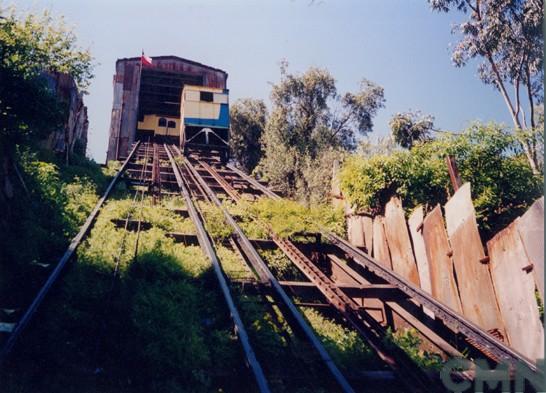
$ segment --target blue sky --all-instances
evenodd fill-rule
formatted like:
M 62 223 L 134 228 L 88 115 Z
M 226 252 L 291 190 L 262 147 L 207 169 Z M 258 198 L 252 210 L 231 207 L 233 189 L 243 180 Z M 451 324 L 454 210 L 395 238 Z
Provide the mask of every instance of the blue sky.
M 462 15 L 431 13 L 426 0 L 362 0 L 358 1 L 330 0 L 268 0 L 259 1 L 225 0 L 157 0 L 151 1 L 131 0 L 17 0 L 17 9 L 37 11 L 45 8 L 65 16 L 69 24 L 74 25 L 80 44 L 91 49 L 98 65 L 86 102 L 90 119 L 88 154 L 101 163 L 105 158 L 112 100 L 112 78 L 117 58 L 138 56 L 143 48 L 147 55 L 177 55 L 226 70 L 229 74 L 228 84 L 232 100 L 244 97 L 269 98 L 270 84 L 279 80 L 279 60 L 287 59 L 290 71 L 301 72 L 311 66 L 326 67 L 336 79 L 339 92 L 356 90 L 361 79 L 366 77 L 385 88 L 386 106 L 375 119 L 374 137 L 388 134 L 388 121 L 394 113 L 414 109 L 436 116 L 436 127 L 455 131 L 465 127 L 474 120 L 495 121 L 511 124 L 507 109 L 498 93 L 478 80 L 475 65 L 457 69 L 451 64 L 449 44 L 457 41 L 450 28 Z

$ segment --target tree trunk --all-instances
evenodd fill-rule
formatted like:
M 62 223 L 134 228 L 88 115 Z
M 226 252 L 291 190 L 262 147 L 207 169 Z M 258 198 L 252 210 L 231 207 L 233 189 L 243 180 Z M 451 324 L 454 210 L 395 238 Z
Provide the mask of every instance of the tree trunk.
M 531 88 L 531 77 L 530 73 L 529 66 L 527 63 L 526 68 L 527 84 L 527 89 L 530 108 L 530 117 L 531 127 L 534 129 L 536 126 L 534 116 L 534 103 L 533 96 Z
M 519 141 L 522 145 L 525 154 L 528 160 L 530 166 L 532 170 L 535 175 L 539 174 L 538 166 L 536 162 L 535 163 L 534 155 L 532 149 L 528 144 L 528 143 L 524 141 Z
M 521 130 L 523 129 L 519 118 L 516 114 L 514 107 L 502 80 L 501 76 L 496 65 L 493 60 L 492 56 L 488 53 L 487 58 L 493 70 L 496 77 L 496 81 L 499 88 L 512 117 L 516 130 Z M 533 158 L 533 153 L 529 145 L 524 141 L 520 141 L 522 147 L 526 157 L 532 170 L 534 174 L 539 174 L 538 166 L 536 162 Z M 532 95 L 530 99 L 532 103 Z

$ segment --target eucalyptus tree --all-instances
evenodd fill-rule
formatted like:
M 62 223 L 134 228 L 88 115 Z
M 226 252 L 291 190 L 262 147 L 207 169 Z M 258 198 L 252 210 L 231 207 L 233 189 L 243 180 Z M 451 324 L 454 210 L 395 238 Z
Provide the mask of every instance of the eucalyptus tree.
M 262 139 L 263 156 L 256 170 L 261 175 L 286 194 L 306 201 L 326 199 L 331 178 L 331 170 L 327 169 L 327 175 L 319 176 L 313 172 L 326 170 L 336 158 L 341 157 L 345 152 L 354 150 L 357 144 L 356 135 L 365 135 L 373 129 L 373 118 L 385 102 L 383 88 L 367 80 L 362 81 L 359 91 L 352 93 L 338 94 L 334 77 L 325 69 L 311 67 L 302 74 L 288 73 L 287 64 L 283 63 L 281 67 L 281 80 L 273 86 L 271 94 L 272 111 L 266 125 Z
M 411 149 L 416 142 L 423 142 L 429 140 L 431 137 L 430 133 L 434 126 L 434 117 L 430 115 L 425 115 L 417 111 L 408 111 L 410 112 L 397 113 L 392 117 L 389 123 L 391 130 L 391 134 L 395 142 L 405 148 Z
M 453 50 L 452 59 L 457 67 L 464 66 L 472 59 L 479 59 L 478 73 L 480 78 L 484 83 L 493 85 L 501 94 L 509 111 L 516 130 L 530 130 L 534 133 L 522 133 L 521 143 L 530 165 L 534 172 L 538 172 L 540 165 L 537 150 L 541 148 L 537 137 L 541 140 L 541 130 L 537 130 L 537 121 L 536 106 L 542 104 L 544 99 L 543 84 L 543 53 L 544 41 L 542 29 L 543 21 L 543 0 L 428 0 L 432 9 L 439 12 L 460 11 L 469 16 L 453 29 L 462 37 Z
M 266 124 L 267 114 L 267 109 L 263 100 L 247 98 L 238 100 L 230 107 L 230 120 L 231 126 L 230 141 L 231 155 L 238 165 L 248 172 L 252 171 L 258 163 L 262 155 L 261 138 Z

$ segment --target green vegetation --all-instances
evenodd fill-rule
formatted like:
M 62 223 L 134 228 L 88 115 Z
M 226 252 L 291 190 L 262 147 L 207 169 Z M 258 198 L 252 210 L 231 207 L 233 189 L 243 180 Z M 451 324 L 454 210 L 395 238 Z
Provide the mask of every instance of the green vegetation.
M 232 233 L 232 228 L 226 223 L 224 215 L 221 209 L 213 204 L 205 203 L 200 203 L 200 209 L 204 218 L 207 231 L 213 239 L 217 240 L 221 240 L 226 239 L 230 237 Z
M 360 335 L 355 331 L 347 328 L 332 320 L 325 317 L 319 312 L 310 308 L 302 308 L 303 313 L 323 343 L 325 347 L 334 360 L 337 365 L 346 372 L 362 369 L 370 370 L 376 368 L 380 363 L 372 349 L 368 347 Z
M 428 141 L 431 137 L 430 132 L 434 127 L 433 123 L 434 119 L 432 116 L 423 114 L 417 111 L 411 111 L 403 113 L 396 113 L 391 119 L 389 123 L 392 138 L 396 143 L 405 148 L 411 149 L 415 143 Z
M 261 250 L 260 254 L 264 259 L 267 263 L 269 268 L 275 277 L 280 280 L 295 281 L 306 281 L 305 276 L 300 271 L 281 250 L 277 249 L 270 250 Z
M 525 157 L 515 136 L 500 126 L 493 124 L 475 124 L 460 135 L 449 134 L 428 142 L 415 145 L 412 149 L 395 151 L 390 154 L 376 154 L 366 157 L 355 155 L 348 159 L 341 170 L 340 177 L 342 191 L 349 201 L 360 208 L 375 211 L 380 211 L 393 194 L 402 197 L 404 207 L 409 210 L 419 204 L 432 208 L 438 203 L 445 203 L 452 193 L 445 157 L 450 154 L 455 158 L 463 181 L 471 182 L 473 199 L 480 227 L 485 237 L 489 237 L 524 212 L 527 207 L 542 194 L 543 176 L 534 174 Z
M 396 345 L 406 352 L 413 361 L 423 369 L 433 371 L 438 371 L 441 369 L 443 362 L 441 356 L 435 353 L 420 349 L 422 342 L 422 340 L 415 329 L 409 328 L 401 329 L 393 333 L 390 327 L 384 340 L 388 346 Z
M 216 247 L 217 255 L 221 262 L 222 269 L 228 277 L 232 280 L 248 279 L 253 277 L 253 275 L 249 268 L 245 266 L 245 265 L 238 254 L 232 250 L 223 246 L 217 244 Z
M 14 194 L 18 196 L 9 201 L 9 210 L 0 218 L 0 268 L 2 272 L 0 283 L 0 298 L 9 299 L 8 304 L 12 302 L 18 304 L 21 298 L 25 300 L 27 291 L 33 292 L 44 277 L 44 272 L 36 271 L 36 263 L 45 264 L 55 263 L 66 248 L 69 239 L 75 235 L 96 203 L 110 179 L 101 172 L 101 167 L 91 161 L 80 158 L 68 166 L 48 152 L 33 152 L 28 149 L 20 149 L 16 157 L 21 178 L 14 186 Z M 29 282 L 29 287 L 21 286 L 21 282 Z
M 273 85 L 271 95 L 272 111 L 266 122 L 261 139 L 262 154 L 259 163 L 253 171 L 287 196 L 307 203 L 325 203 L 330 187 L 332 163 L 342 158 L 349 151 L 356 147 L 356 138 L 359 134 L 364 135 L 371 131 L 373 124 L 372 119 L 385 102 L 383 88 L 368 80 L 364 79 L 355 93 L 338 94 L 335 80 L 328 70 L 312 67 L 302 74 L 288 73 L 287 62 L 281 63 L 281 80 Z
M 56 20 L 47 11 L 40 15 L 29 14 L 20 16 L 13 8 L 7 10 L 0 6 L 0 93 L 0 217 L 8 214 L 13 196 L 12 191 L 16 177 L 15 171 L 17 150 L 23 146 L 36 146 L 53 131 L 60 128 L 66 116 L 67 104 L 58 101 L 54 93 L 47 84 L 42 72 L 62 72 L 72 76 L 80 88 L 85 89 L 92 77 L 92 59 L 88 50 L 82 50 L 77 46 L 76 37 L 71 29 L 67 27 L 62 19 Z M 42 173 L 48 169 L 42 168 Z
M 262 198 L 247 206 L 247 213 L 258 218 L 269 226 L 273 232 L 282 237 L 288 237 L 298 233 L 314 233 L 319 232 L 321 227 L 342 235 L 345 233 L 345 226 L 343 212 L 341 209 L 334 209 L 330 206 L 326 205 L 319 205 L 307 207 L 297 202 L 284 199 L 280 200 L 274 200 L 267 198 Z
M 230 149 L 232 159 L 236 161 L 240 167 L 249 173 L 255 168 L 260 159 L 262 154 L 261 143 L 261 139 L 267 119 L 267 109 L 265 103 L 261 100 L 247 98 L 238 100 L 230 106 Z
M 43 71 L 68 73 L 84 90 L 92 76 L 92 61 L 89 51 L 80 49 L 76 43 L 76 37 L 61 19 L 54 19 L 47 11 L 40 15 L 20 15 L 12 8 L 7 10 L 0 6 L 0 138 L 0 250 L 0 297 L 7 305 L 19 302 L 41 282 L 44 272 L 36 270 L 36 266 L 49 264 L 55 261 L 63 250 L 69 237 L 73 236 L 95 203 L 107 180 L 98 165 L 82 157 L 71 157 L 71 166 L 66 165 L 65 161 L 39 148 L 41 141 L 53 131 L 61 127 L 66 115 L 67 104 L 58 101 L 54 93 L 49 89 L 43 76 Z M 22 281 L 29 284 L 21 287 Z
M 222 381 L 223 376 L 237 373 L 246 378 L 237 340 L 231 331 L 231 323 L 210 271 L 211 266 L 198 247 L 184 247 L 165 235 L 186 225 L 185 220 L 174 215 L 161 206 L 152 207 L 146 199 L 143 208 L 132 206 L 132 199 L 108 201 L 88 238 L 78 249 L 78 259 L 63 278 L 63 283 L 44 305 L 43 314 L 52 316 L 31 327 L 14 360 L 14 366 L 4 377 L 16 386 L 15 375 L 29 384 L 28 392 L 45 388 L 60 391 L 86 391 L 96 384 L 106 391 L 189 391 L 186 386 L 193 386 L 190 390 L 207 392 L 221 387 L 227 391 L 234 391 L 228 386 L 235 381 Z M 152 223 L 152 228 L 141 231 L 138 240 L 138 252 L 134 254 L 138 234 L 119 227 L 111 220 L 126 218 L 129 213 Z M 47 365 L 45 369 L 29 368 L 37 359 Z M 116 264 L 120 264 L 118 279 L 112 278 Z
M 140 202 L 141 198 L 140 193 L 135 203 L 132 199 L 120 200 L 109 204 L 102 210 L 101 215 L 113 219 L 125 219 L 128 217 L 133 220 L 140 220 L 149 224 L 166 232 L 174 232 L 188 234 L 194 234 L 195 232 L 193 225 L 189 219 L 185 219 L 168 208 L 174 204 L 174 199 L 167 199 L 161 200 L 161 204 L 154 205 L 151 198 L 145 198 Z

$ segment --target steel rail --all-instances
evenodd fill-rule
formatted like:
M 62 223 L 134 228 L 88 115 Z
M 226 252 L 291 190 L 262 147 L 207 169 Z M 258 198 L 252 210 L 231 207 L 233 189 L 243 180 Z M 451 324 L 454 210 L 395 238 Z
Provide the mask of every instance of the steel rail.
M 105 298 L 105 306 L 109 306 L 111 304 L 119 277 L 119 269 L 122 256 L 126 248 L 126 242 L 129 230 L 129 224 L 133 215 L 133 211 L 136 207 L 139 194 L 141 195 L 139 204 L 140 206 L 140 213 L 142 213 L 142 205 L 145 193 L 145 191 L 136 189 L 134 193 L 131 204 L 124 221 L 125 222 L 123 234 L 118 248 L 114 258 L 114 268 L 111 279 L 110 287 Z M 100 350 L 103 344 L 107 328 L 107 319 L 103 319 L 98 333 L 96 339 L 95 344 L 94 359 L 97 365 L 94 373 L 103 372 L 102 368 L 98 366 L 101 352 Z M 144 147 L 144 159 L 145 163 L 142 167 L 138 179 L 140 183 L 144 184 L 146 170 L 146 166 L 148 161 L 149 141 L 139 147 Z M 137 225 L 137 245 L 140 234 L 140 219 Z M 133 260 L 137 257 L 137 246 L 135 245 Z
M 112 190 L 124 172 L 129 162 L 135 153 L 140 143 L 141 142 L 137 142 L 119 170 L 108 186 L 106 190 L 93 209 L 80 229 L 77 235 L 73 238 L 65 252 L 32 302 L 14 328 L 0 352 L 0 367 L 2 366 L 19 338 L 31 320 L 48 293 L 59 277 L 68 261 L 71 259 L 81 242 L 88 233 L 103 204 L 109 196 Z
M 413 391 L 437 391 L 441 388 L 401 349 L 396 346 L 387 351 L 384 345 L 385 329 L 374 319 L 348 296 L 288 239 L 283 239 L 273 232 L 271 228 L 267 228 L 272 239 L 279 248 L 317 288 L 327 300 L 355 330 L 359 333 L 380 358 L 399 375 L 408 388 Z M 217 170 L 205 162 L 198 160 L 199 164 L 221 185 L 232 199 L 236 202 L 241 199 L 240 194 L 220 174 Z
M 429 309 L 451 329 L 456 333 L 460 333 L 470 340 L 469 344 L 498 363 L 507 362 L 513 365 L 522 364 L 535 373 L 542 374 L 538 366 L 521 354 L 499 341 L 494 337 L 481 329 L 473 323 L 441 303 L 423 290 L 415 286 L 393 271 L 383 266 L 379 262 L 340 237 L 326 230 L 320 232 L 325 236 L 335 245 L 351 257 L 356 263 L 398 288 L 404 293 Z M 257 189 L 273 199 L 281 199 L 279 196 L 256 180 L 229 163 L 227 167 L 246 180 Z
M 461 334 L 478 345 L 472 345 L 478 350 L 494 360 L 498 363 L 503 362 L 508 362 L 512 364 L 523 364 L 534 372 L 539 372 L 538 367 L 523 355 L 507 346 L 483 330 L 473 323 L 441 303 L 419 288 L 414 286 L 405 279 L 396 273 L 387 269 L 373 258 L 361 251 L 355 248 L 345 240 L 338 236 L 329 232 L 324 232 L 330 241 L 348 254 L 357 264 L 373 273 L 398 288 L 408 296 L 416 300 L 422 305 L 431 310 L 437 318 L 441 319 L 446 325 L 454 331 Z
M 184 163 L 187 169 L 194 174 L 195 178 L 199 181 L 206 192 L 215 205 L 221 209 L 228 223 L 237 233 L 236 239 L 247 244 L 252 256 L 261 266 L 261 270 L 265 273 L 269 283 L 282 302 L 287 308 L 291 315 L 307 338 L 318 353 L 321 359 L 344 392 L 355 392 L 345 377 L 338 368 L 308 323 L 301 314 L 278 281 L 273 275 L 261 257 L 225 207 L 202 177 L 188 160 L 184 157 Z M 175 148 L 180 153 L 179 149 Z
M 239 313 L 235 304 L 212 242 L 209 237 L 193 201 L 182 177 L 179 169 L 168 146 L 164 145 L 172 167 L 178 185 L 186 203 L 189 214 L 196 228 L 198 240 L 202 249 L 212 263 L 216 277 L 220 285 L 222 293 L 227 304 L 238 336 L 242 346 L 248 363 L 255 377 L 260 392 L 265 393 L 271 392 L 262 368 L 256 357 L 255 353 L 252 347 L 247 333 Z

